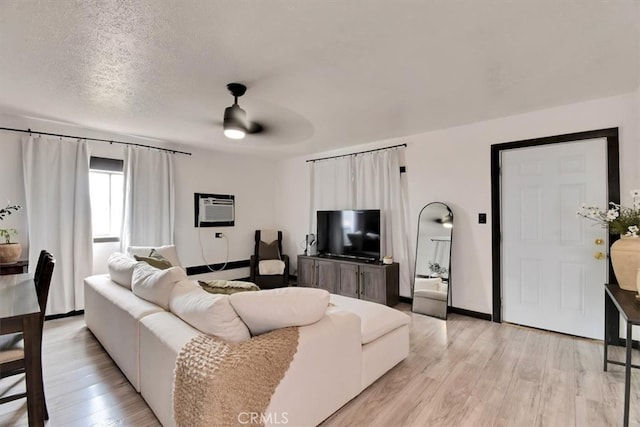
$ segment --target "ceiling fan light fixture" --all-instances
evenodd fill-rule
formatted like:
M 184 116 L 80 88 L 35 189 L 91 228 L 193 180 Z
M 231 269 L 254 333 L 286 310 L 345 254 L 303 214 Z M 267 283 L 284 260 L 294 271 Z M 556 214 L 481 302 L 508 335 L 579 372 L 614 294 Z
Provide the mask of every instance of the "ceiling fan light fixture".
M 435 222 L 440 224 L 445 228 L 449 229 L 453 228 L 453 223 L 452 218 L 453 220 L 451 213 L 447 213 L 444 217 L 436 219 Z
M 246 126 L 246 112 L 235 103 L 233 105 L 225 109 L 223 126 L 224 130 L 224 134 L 227 138 L 234 139 L 243 139 L 246 135 L 247 131 Z
M 225 129 L 224 131 L 224 135 L 228 138 L 237 140 L 242 139 L 246 136 L 246 132 L 244 130 L 232 129 Z
M 453 220 L 451 213 L 449 212 L 443 219 L 442 223 L 443 227 L 449 229 L 453 228 L 453 223 L 452 218 Z

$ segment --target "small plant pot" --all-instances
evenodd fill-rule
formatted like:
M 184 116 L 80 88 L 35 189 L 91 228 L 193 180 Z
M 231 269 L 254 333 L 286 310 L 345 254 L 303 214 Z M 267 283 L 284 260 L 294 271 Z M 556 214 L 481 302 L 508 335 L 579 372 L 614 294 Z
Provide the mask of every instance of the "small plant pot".
M 0 244 L 0 264 L 11 264 L 17 262 L 20 258 L 22 252 L 22 248 L 20 243 L 6 243 L 4 244 Z

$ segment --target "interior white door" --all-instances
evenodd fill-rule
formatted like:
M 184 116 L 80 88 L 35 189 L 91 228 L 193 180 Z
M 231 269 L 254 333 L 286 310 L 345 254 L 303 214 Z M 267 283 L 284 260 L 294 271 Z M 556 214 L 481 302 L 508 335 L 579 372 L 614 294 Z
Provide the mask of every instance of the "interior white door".
M 604 207 L 607 203 L 607 166 L 606 139 L 593 139 L 574 142 L 546 145 L 503 151 L 501 156 L 502 290 L 502 313 L 504 321 L 591 338 L 602 339 L 604 320 L 603 285 L 607 281 L 608 267 L 607 257 L 599 260 L 593 255 L 599 251 L 606 254 L 608 246 L 606 230 L 577 216 L 576 212 L 582 203 Z M 595 239 L 604 239 L 604 244 L 596 246 Z

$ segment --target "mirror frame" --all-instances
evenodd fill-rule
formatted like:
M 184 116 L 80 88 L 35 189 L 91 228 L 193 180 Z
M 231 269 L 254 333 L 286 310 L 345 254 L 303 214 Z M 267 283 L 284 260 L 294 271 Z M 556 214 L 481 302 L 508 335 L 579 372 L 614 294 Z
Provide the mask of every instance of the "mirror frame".
M 431 202 L 425 205 L 420 211 L 418 217 L 416 233 L 415 260 L 414 264 L 412 286 L 412 299 L 415 299 L 415 284 L 418 266 L 418 252 L 420 241 L 420 219 L 425 209 L 432 205 L 440 205 L 446 209 L 451 218 L 452 224 L 454 220 L 454 214 L 451 208 L 450 208 L 445 202 Z M 452 259 L 453 233 L 455 227 L 450 228 L 450 236 L 449 259 L 447 285 L 447 295 L 445 313 L 444 317 L 423 313 L 416 312 L 416 313 L 428 315 L 446 320 L 451 306 L 452 292 L 451 293 L 452 271 Z M 413 309 L 414 305 L 412 302 L 412 313 Z

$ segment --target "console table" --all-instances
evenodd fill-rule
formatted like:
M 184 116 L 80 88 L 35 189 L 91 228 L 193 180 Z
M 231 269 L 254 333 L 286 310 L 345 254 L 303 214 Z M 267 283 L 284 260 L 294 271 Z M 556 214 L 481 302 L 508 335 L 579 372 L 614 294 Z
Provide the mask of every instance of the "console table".
M 8 264 L 0 264 L 0 275 L 22 274 L 28 272 L 29 260 L 21 260 L 14 263 Z
M 393 306 L 399 303 L 399 263 L 387 264 L 359 262 L 351 260 L 338 259 L 334 258 L 298 255 L 298 286 L 305 287 L 313 287 L 325 289 L 332 293 Z
M 631 364 L 632 348 L 632 326 L 636 325 L 640 325 L 640 303 L 636 299 L 637 292 L 623 290 L 616 284 L 605 284 L 605 326 L 604 349 L 604 371 L 607 371 L 609 363 L 626 367 L 625 368 L 624 420 L 623 424 L 625 427 L 629 425 L 630 384 L 631 368 L 640 368 L 640 366 Z M 626 334 L 625 343 L 626 349 L 625 362 L 609 360 L 608 355 L 608 345 L 618 342 L 619 338 L 615 332 L 619 329 L 614 322 L 619 322 L 619 314 L 623 317 L 626 322 Z

